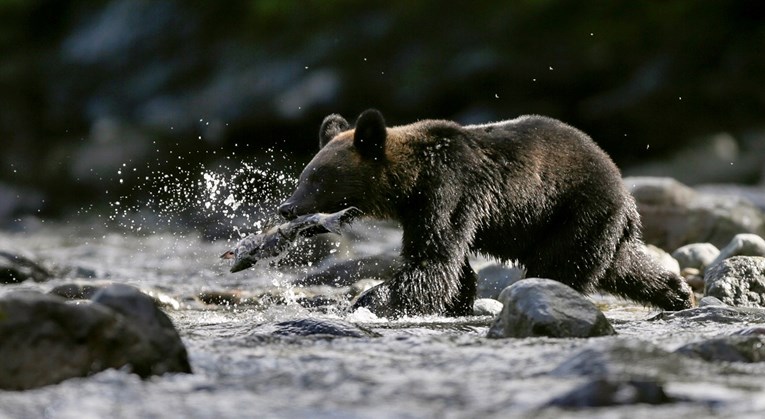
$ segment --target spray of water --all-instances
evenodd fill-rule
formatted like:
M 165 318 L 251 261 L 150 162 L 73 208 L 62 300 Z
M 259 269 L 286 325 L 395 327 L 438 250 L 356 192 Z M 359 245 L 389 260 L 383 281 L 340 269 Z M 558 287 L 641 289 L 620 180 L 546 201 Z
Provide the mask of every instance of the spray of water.
M 274 217 L 276 208 L 296 182 L 295 178 L 289 174 L 292 170 L 287 158 L 273 150 L 267 150 L 268 161 L 239 161 L 233 153 L 214 165 L 194 164 L 185 166 L 149 165 L 141 169 L 124 164 L 116 171 L 119 184 L 128 183 L 133 185 L 130 190 L 109 203 L 111 210 L 108 220 L 109 227 L 114 227 L 140 235 L 150 235 L 163 228 L 178 231 L 193 229 L 200 231 L 213 238 L 240 237 L 248 232 L 259 231 Z

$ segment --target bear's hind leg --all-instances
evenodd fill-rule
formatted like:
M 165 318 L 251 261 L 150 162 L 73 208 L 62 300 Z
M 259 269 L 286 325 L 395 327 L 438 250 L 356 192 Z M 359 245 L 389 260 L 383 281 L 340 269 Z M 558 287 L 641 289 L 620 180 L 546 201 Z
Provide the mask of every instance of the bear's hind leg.
M 459 293 L 451 302 L 447 307 L 445 314 L 452 317 L 473 315 L 473 307 L 476 297 L 478 276 L 470 265 L 466 256 L 461 272 Z
M 691 289 L 682 278 L 664 269 L 646 253 L 642 249 L 638 243 L 626 243 L 619 249 L 612 265 L 598 283 L 598 288 L 616 295 L 666 310 L 675 311 L 693 307 L 693 295 Z

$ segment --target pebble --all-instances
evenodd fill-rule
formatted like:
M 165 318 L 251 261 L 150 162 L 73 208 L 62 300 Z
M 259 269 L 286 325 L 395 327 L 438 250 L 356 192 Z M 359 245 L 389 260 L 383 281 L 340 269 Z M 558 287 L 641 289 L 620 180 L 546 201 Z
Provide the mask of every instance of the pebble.
M 706 267 L 713 263 L 720 253 L 720 251 L 717 247 L 710 243 L 693 243 L 681 247 L 675 250 L 672 255 L 678 262 L 681 269 L 692 268 L 703 272 Z
M 486 298 L 479 298 L 474 301 L 473 308 L 473 315 L 478 316 L 496 316 L 502 311 L 503 305 L 500 301 L 494 299 Z

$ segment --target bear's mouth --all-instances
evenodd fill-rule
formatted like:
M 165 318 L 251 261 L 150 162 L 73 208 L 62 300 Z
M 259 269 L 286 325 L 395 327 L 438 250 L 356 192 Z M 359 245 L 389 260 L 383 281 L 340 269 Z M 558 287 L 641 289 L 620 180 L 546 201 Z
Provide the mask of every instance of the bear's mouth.
M 286 201 L 279 206 L 277 211 L 283 218 L 290 221 L 298 217 L 297 209 L 296 205 L 288 201 Z

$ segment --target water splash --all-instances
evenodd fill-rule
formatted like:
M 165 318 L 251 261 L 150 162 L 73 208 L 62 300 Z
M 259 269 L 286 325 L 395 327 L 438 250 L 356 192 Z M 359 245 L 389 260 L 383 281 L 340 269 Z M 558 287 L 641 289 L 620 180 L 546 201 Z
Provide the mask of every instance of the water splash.
M 294 171 L 291 162 L 282 154 L 270 149 L 266 152 L 267 161 L 242 161 L 237 159 L 235 152 L 223 157 L 224 161 L 211 165 L 202 163 L 173 165 L 167 161 L 146 165 L 143 169 L 124 164 L 116 170 L 119 184 L 133 185 L 130 190 L 109 202 L 111 211 L 106 225 L 141 235 L 151 235 L 163 229 L 215 231 L 217 236 L 234 235 L 240 237 L 249 232 L 262 230 L 275 214 L 275 209 L 297 182 L 290 173 Z

